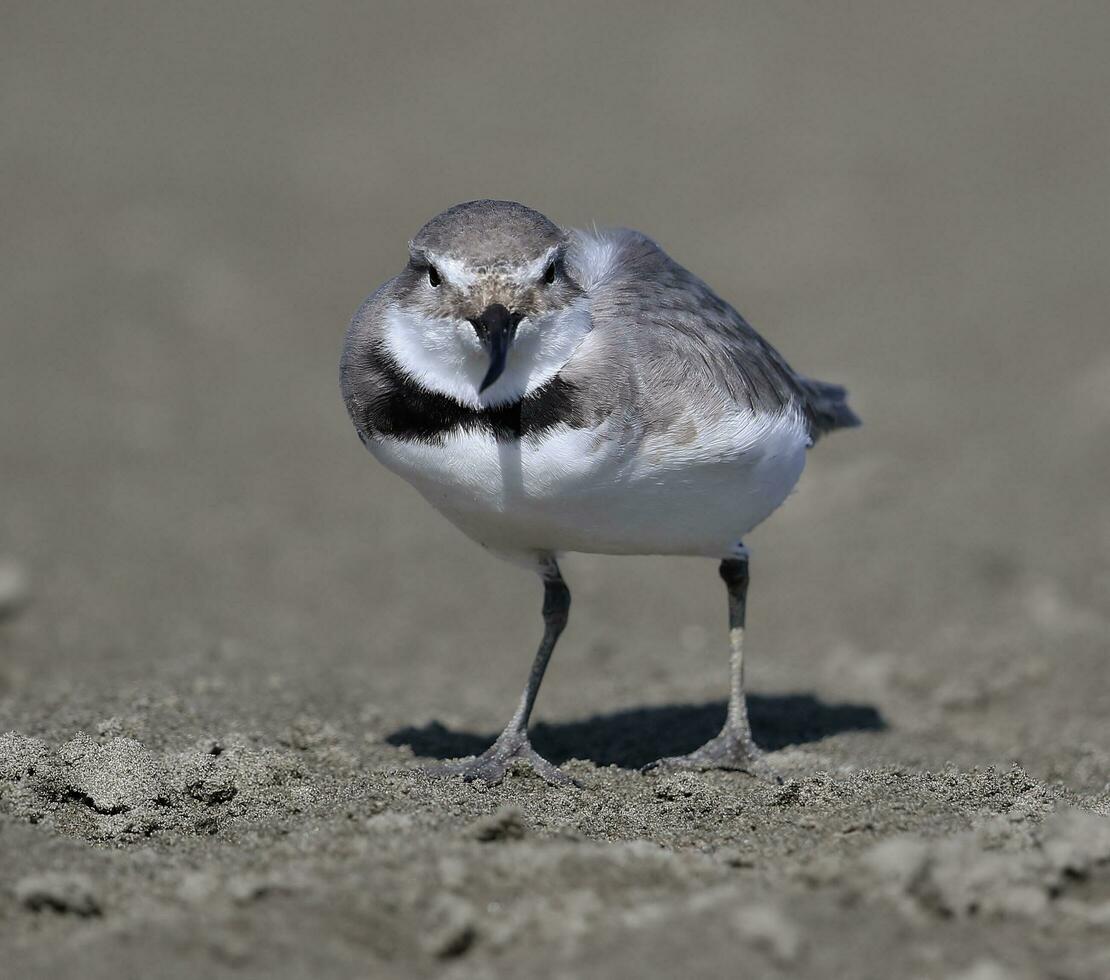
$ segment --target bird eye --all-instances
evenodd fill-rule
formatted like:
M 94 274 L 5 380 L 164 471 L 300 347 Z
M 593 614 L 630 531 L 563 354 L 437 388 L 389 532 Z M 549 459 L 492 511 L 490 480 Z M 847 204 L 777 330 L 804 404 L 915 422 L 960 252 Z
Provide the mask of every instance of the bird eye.
M 439 286 L 441 282 L 440 275 L 434 266 L 429 265 L 427 271 L 429 284 L 434 288 Z
M 553 262 L 548 265 L 545 271 L 543 279 L 545 284 L 550 284 L 554 283 L 556 276 L 556 264 Z

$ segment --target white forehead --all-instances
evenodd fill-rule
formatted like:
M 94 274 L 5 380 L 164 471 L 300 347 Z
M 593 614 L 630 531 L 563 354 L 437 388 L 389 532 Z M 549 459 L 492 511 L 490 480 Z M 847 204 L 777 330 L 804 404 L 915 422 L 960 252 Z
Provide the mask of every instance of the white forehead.
M 427 259 L 436 269 L 440 276 L 456 288 L 465 289 L 474 285 L 480 278 L 492 273 L 521 285 L 527 285 L 541 278 L 547 268 L 559 252 L 560 246 L 556 244 L 547 249 L 538 257 L 531 260 L 513 264 L 499 263 L 495 266 L 479 263 L 472 263 L 462 257 L 451 255 L 438 254 L 432 251 L 426 251 Z

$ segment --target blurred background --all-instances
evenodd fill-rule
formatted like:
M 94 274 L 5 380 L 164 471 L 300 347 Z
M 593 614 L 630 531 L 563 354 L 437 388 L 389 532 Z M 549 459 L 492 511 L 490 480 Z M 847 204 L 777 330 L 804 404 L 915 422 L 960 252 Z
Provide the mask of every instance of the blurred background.
M 868 759 L 961 755 L 985 763 L 1019 756 L 1038 771 L 1093 786 L 1107 757 L 1105 665 L 1110 577 L 1110 287 L 1106 249 L 1110 224 L 1110 13 L 1104 3 L 610 3 L 6 4 L 0 19 L 0 290 L 0 608 L 0 723 L 42 729 L 53 706 L 101 691 L 239 689 L 244 712 L 275 697 L 384 704 L 396 724 L 432 719 L 475 733 L 498 729 L 514 703 L 540 629 L 538 584 L 472 545 L 361 449 L 337 392 L 337 363 L 345 323 L 364 296 L 403 265 L 406 241 L 428 217 L 456 202 L 485 196 L 520 200 L 566 225 L 619 224 L 642 229 L 726 296 L 800 371 L 847 385 L 866 427 L 822 442 L 794 498 L 752 537 L 751 688 L 873 706 L 890 728 L 853 752 Z M 576 609 L 539 701 L 538 718 L 564 721 L 655 704 L 716 702 L 725 696 L 724 599 L 711 562 L 573 557 L 565 563 Z

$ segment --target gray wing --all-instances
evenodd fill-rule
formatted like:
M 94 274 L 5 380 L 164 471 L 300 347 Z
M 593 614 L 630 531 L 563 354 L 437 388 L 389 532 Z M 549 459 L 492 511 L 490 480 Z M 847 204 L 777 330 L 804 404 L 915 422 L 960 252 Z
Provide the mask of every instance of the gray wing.
M 568 262 L 590 295 L 595 330 L 603 331 L 608 353 L 620 363 L 636 365 L 635 385 L 657 398 L 697 399 L 707 403 L 707 408 L 745 405 L 753 412 L 780 413 L 793 409 L 805 415 L 813 439 L 830 430 L 859 424 L 842 387 L 809 379 L 794 372 L 784 358 L 704 282 L 671 259 L 657 244 L 638 232 L 619 229 L 576 233 Z
M 375 438 L 375 428 L 372 422 L 376 406 L 389 391 L 390 379 L 379 353 L 381 325 L 385 308 L 393 300 L 396 280 L 392 278 L 382 285 L 364 301 L 352 319 L 346 333 L 340 364 L 340 386 L 343 399 L 361 441 L 367 446 Z

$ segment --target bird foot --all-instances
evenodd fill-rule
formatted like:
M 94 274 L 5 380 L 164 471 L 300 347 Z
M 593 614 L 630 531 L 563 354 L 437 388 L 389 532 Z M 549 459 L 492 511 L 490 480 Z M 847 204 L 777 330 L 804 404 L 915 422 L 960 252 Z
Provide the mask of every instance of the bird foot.
M 501 782 L 518 759 L 528 763 L 537 774 L 550 784 L 561 786 L 579 786 L 577 782 L 541 756 L 533 749 L 525 732 L 502 733 L 488 750 L 474 758 L 427 767 L 422 771 L 433 777 L 449 777 L 460 776 L 468 783 L 479 779 L 491 786 Z
M 721 733 L 696 750 L 686 755 L 662 758 L 643 767 L 642 772 L 675 769 L 690 769 L 702 771 L 716 769 L 743 771 L 769 782 L 783 783 L 782 777 L 766 759 L 762 751 L 747 732 L 737 732 L 726 727 Z

